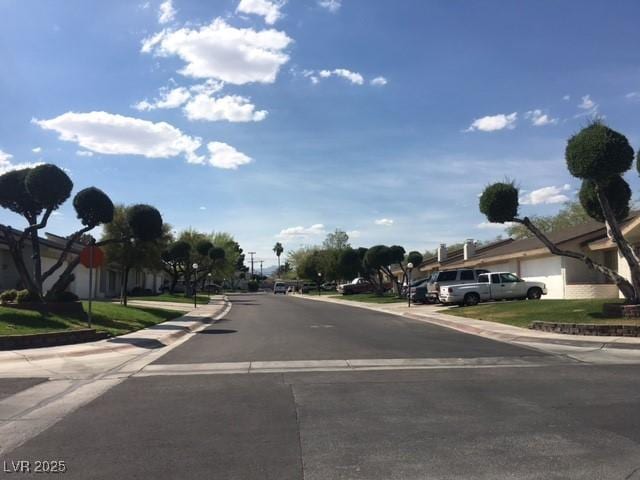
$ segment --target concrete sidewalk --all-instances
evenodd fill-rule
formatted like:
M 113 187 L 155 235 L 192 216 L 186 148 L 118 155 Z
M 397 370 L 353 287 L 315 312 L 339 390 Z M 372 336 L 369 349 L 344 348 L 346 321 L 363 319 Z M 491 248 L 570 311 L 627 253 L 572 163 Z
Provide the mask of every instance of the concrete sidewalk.
M 453 316 L 442 312 L 448 308 L 437 305 L 413 305 L 409 308 L 406 303 L 382 304 L 369 304 L 361 302 L 306 295 L 291 295 L 296 298 L 333 303 L 403 316 L 471 334 L 509 343 L 529 343 L 561 345 L 579 347 L 603 348 L 640 349 L 640 337 L 596 336 L 583 336 L 560 334 L 531 330 L 499 323 Z
M 185 336 L 211 323 L 212 319 L 224 311 L 229 305 L 228 298 L 218 295 L 207 305 L 200 305 L 181 317 L 145 328 L 132 333 L 99 341 L 70 345 L 6 351 L 0 352 L 0 377 L 38 376 L 49 377 L 81 374 L 85 371 L 88 376 L 98 370 L 102 370 L 168 346 Z

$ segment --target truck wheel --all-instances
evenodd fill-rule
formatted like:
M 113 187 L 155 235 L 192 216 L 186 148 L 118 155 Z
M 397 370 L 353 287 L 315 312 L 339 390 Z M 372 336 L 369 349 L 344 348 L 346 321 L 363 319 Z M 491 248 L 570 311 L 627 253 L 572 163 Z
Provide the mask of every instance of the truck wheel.
M 480 296 L 476 293 L 467 293 L 464 298 L 463 305 L 466 306 L 473 306 L 477 305 L 480 301 Z
M 530 300 L 540 300 L 542 295 L 542 290 L 537 287 L 533 287 L 528 290 L 527 294 L 527 298 Z

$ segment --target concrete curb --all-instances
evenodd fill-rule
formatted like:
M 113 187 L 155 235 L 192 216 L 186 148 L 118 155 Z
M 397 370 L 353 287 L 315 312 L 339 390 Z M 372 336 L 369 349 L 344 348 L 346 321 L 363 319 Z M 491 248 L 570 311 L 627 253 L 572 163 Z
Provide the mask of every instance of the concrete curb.
M 467 321 L 472 319 L 465 319 L 451 315 L 440 313 L 418 313 L 400 312 L 385 308 L 346 300 L 335 300 L 327 298 L 299 295 L 292 295 L 293 297 L 365 309 L 409 318 L 456 330 L 465 333 L 479 336 L 507 343 L 536 343 L 595 348 L 640 349 L 640 337 L 621 337 L 587 336 L 579 338 L 567 338 L 568 334 L 558 334 L 536 331 L 536 335 L 530 335 L 528 330 L 516 327 L 479 320 L 471 320 L 480 326 L 470 325 Z
M 0 365 L 18 360 L 43 360 L 70 357 L 74 358 L 111 353 L 118 353 L 139 352 L 141 348 L 146 351 L 158 349 L 170 345 L 179 339 L 208 323 L 230 305 L 228 297 L 224 296 L 220 305 L 205 316 L 198 315 L 199 310 L 195 309 L 180 317 L 164 322 L 127 334 L 100 341 L 69 345 L 18 350 L 11 350 L 0 352 Z M 163 327 L 169 326 L 173 329 L 165 333 L 159 333 Z M 113 341 L 128 341 L 132 342 L 119 344 Z M 162 346 L 149 348 L 149 345 L 158 345 Z M 200 305 L 201 308 L 214 305 Z

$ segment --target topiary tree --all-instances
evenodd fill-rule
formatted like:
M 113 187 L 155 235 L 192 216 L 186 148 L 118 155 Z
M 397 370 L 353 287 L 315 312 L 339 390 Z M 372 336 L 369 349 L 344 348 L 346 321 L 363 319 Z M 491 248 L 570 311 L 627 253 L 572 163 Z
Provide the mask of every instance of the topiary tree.
M 547 247 L 551 253 L 580 260 L 586 263 L 588 267 L 601 273 L 616 284 L 629 304 L 640 304 L 640 262 L 632 247 L 620 230 L 619 223 L 628 216 L 630 206 L 631 190 L 621 175 L 632 167 L 634 152 L 625 136 L 611 129 L 597 119 L 568 140 L 565 156 L 568 169 L 573 176 L 583 180 L 579 195 L 580 203 L 590 217 L 605 223 L 609 235 L 628 264 L 631 278 L 628 280 L 613 270 L 596 262 L 586 254 L 558 248 L 528 217 L 519 218 L 518 188 L 511 182 L 503 182 L 492 184 L 486 188 L 480 198 L 480 210 L 490 222 L 498 223 L 513 222 L 523 225 Z
M 390 268 L 392 264 L 400 263 L 404 255 L 404 249 L 398 246 L 390 247 L 383 245 L 377 245 L 368 249 L 364 258 L 364 263 L 367 268 L 371 269 L 373 274 L 370 278 L 376 285 L 378 294 L 381 295 L 384 293 L 384 277 L 385 275 L 392 280 L 397 292 L 399 292 L 398 281 L 392 273 Z
M 190 261 L 191 246 L 187 241 L 179 240 L 169 244 L 166 250 L 161 255 L 164 271 L 171 277 L 171 281 L 169 291 L 172 295 L 174 293 L 177 283 L 182 275 L 183 275 L 186 263 Z
M 171 227 L 165 223 L 161 227 L 161 235 L 154 237 L 145 233 L 143 240 L 140 236 L 134 236 L 134 228 L 141 229 L 148 223 L 154 224 L 157 216 L 153 208 L 143 208 L 139 205 L 128 207 L 121 205 L 116 205 L 113 220 L 104 226 L 102 243 L 105 247 L 107 262 L 114 268 L 118 268 L 121 272 L 121 280 L 120 297 L 123 305 L 127 307 L 129 277 L 131 270 L 147 268 L 158 271 L 163 267 L 161 256 L 171 238 Z M 133 209 L 137 210 L 136 216 L 131 214 Z M 111 241 L 111 239 L 123 239 L 123 241 Z M 153 236 L 158 232 L 152 232 Z
M 26 219 L 28 226 L 21 232 L 5 225 L 0 225 L 0 230 L 7 244 L 21 281 L 30 293 L 30 297 L 40 301 L 44 300 L 43 283 L 62 267 L 75 243 L 89 231 L 101 224 L 110 222 L 113 216 L 113 204 L 107 195 L 99 189 L 93 187 L 79 191 L 73 199 L 73 205 L 83 227 L 68 237 L 59 257 L 49 269 L 43 273 L 38 231 L 46 227 L 51 214 L 61 206 L 70 196 L 73 186 L 71 179 L 63 170 L 53 164 L 44 164 L 37 167 L 8 172 L 0 176 L 0 206 L 20 215 Z M 70 274 L 78 263 L 70 262 L 50 291 L 54 294 L 64 290 L 74 278 Z M 32 253 L 32 265 L 30 270 L 25 262 L 23 252 L 24 242 L 30 238 Z
M 339 253 L 337 267 L 338 274 L 342 280 L 349 280 L 357 277 L 362 270 L 362 259 L 357 251 L 349 247 L 343 250 Z

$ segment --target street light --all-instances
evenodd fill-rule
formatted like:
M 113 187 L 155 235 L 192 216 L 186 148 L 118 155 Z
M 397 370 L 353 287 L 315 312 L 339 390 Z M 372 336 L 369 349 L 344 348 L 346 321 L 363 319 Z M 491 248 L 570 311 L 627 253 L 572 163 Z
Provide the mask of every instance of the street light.
M 321 296 L 321 292 L 320 285 L 322 274 L 321 272 L 318 272 L 318 295 Z
M 209 297 L 211 297 L 212 285 L 212 273 L 210 272 L 208 273 L 209 289 Z
M 193 284 L 194 288 L 194 308 L 197 308 L 197 270 L 199 265 L 197 263 L 193 263 L 192 267 L 194 271 L 194 280 Z
M 408 296 L 408 308 L 412 307 L 411 306 L 411 276 L 412 270 L 414 266 L 410 261 L 407 265 L 408 273 L 407 298 Z

